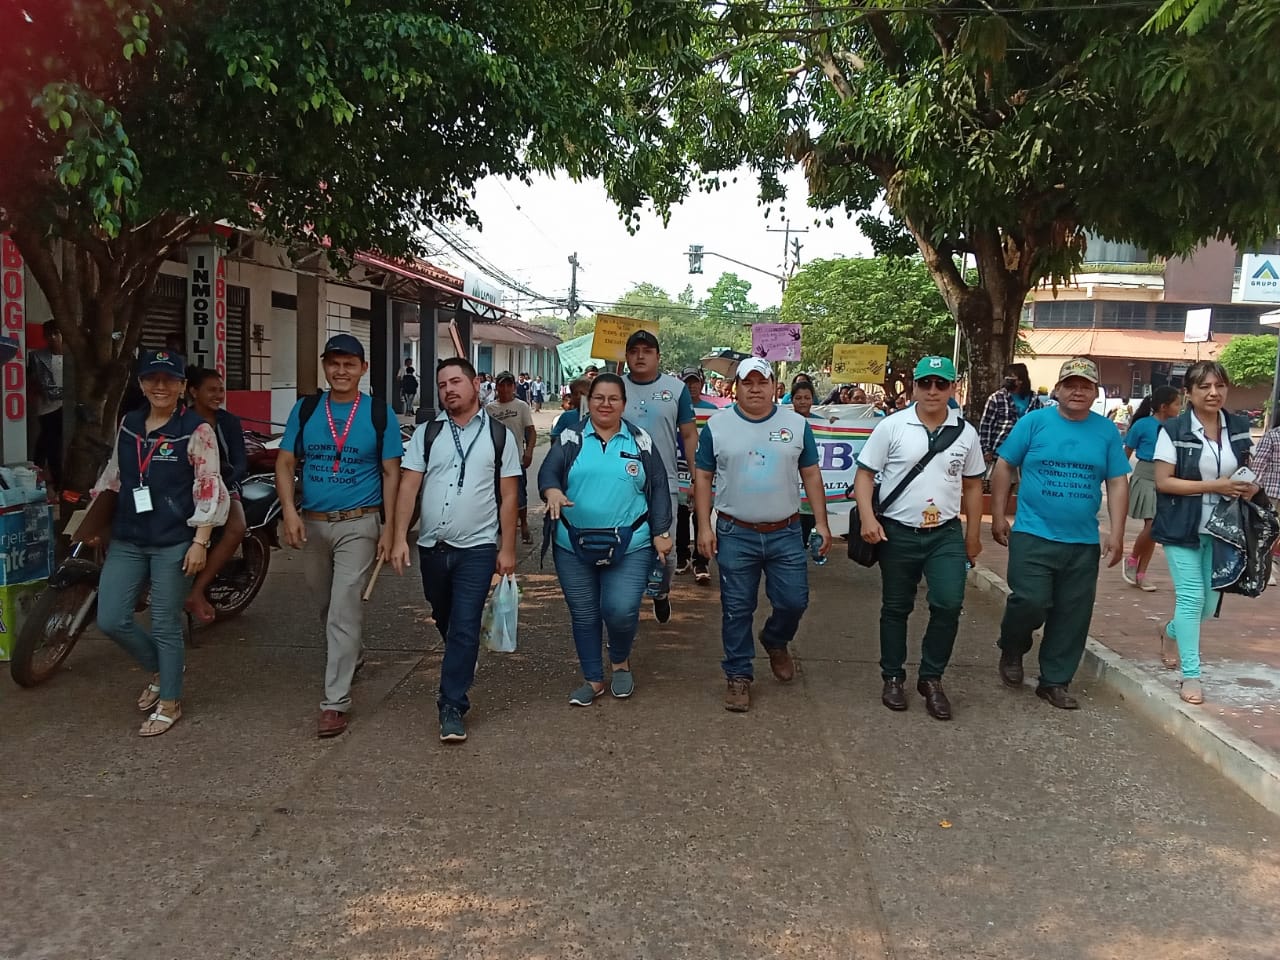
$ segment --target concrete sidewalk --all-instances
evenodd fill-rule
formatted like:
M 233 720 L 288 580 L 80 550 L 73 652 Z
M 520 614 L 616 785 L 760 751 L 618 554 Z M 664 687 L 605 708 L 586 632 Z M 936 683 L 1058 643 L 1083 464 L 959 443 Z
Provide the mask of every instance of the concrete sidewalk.
M 107 641 L 87 637 L 52 683 L 31 691 L 0 684 L 2 744 L 0 954 L 6 960 L 85 958 L 483 958 L 489 960 L 544 958 L 947 958 L 951 960 L 1270 960 L 1276 956 L 1274 910 L 1280 890 L 1277 820 L 1100 685 L 1082 684 L 1083 710 L 1066 714 L 995 680 L 996 597 L 972 592 L 947 683 L 957 716 L 949 725 L 930 720 L 916 695 L 905 715 L 879 705 L 878 576 L 837 557 L 813 574 L 813 602 L 795 645 L 801 674 L 785 687 L 758 660 L 754 710 L 742 716 L 721 709 L 718 590 L 679 579 L 671 623 L 658 626 L 646 608 L 635 657 L 637 696 L 576 710 L 566 700 L 578 680 L 565 607 L 553 574 L 525 555 L 519 653 L 481 660 L 467 744 L 447 749 L 437 742 L 434 700 L 442 644 L 428 621 L 417 576 L 383 575 L 367 613 L 367 657 L 348 734 L 332 742 L 313 738 L 324 651 L 296 554 L 276 553 L 269 587 L 244 617 L 206 630 L 190 658 L 185 720 L 164 738 L 140 741 L 132 701 L 143 679 Z
M 1090 648 L 1084 668 L 1109 679 L 1118 693 L 1128 696 L 1158 724 L 1165 727 L 1270 809 L 1280 813 L 1280 589 L 1272 588 L 1256 599 L 1226 595 L 1220 617 L 1205 624 L 1202 636 L 1202 668 L 1206 703 L 1198 707 L 1182 703 L 1176 694 L 1180 672 L 1164 669 L 1159 660 L 1158 628 L 1172 616 L 1174 593 L 1162 549 L 1158 545 L 1149 570 L 1149 581 L 1159 589 L 1150 594 L 1124 582 L 1119 567 L 1101 569 L 1090 634 L 1099 646 Z M 988 517 L 984 531 L 983 552 L 978 565 L 996 576 L 974 570 L 971 582 L 1003 594 L 1009 553 L 990 538 Z M 1126 531 L 1126 551 L 1130 550 L 1142 524 L 1130 519 Z

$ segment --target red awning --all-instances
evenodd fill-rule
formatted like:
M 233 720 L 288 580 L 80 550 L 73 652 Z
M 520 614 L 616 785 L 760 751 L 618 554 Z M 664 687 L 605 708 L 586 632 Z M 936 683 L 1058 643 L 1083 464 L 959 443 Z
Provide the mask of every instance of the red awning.
M 475 297 L 418 269 L 368 253 L 356 253 L 356 261 L 374 269 L 386 271 L 448 293 L 459 298 L 490 308 L 501 314 L 507 314 L 506 309 L 500 305 Z

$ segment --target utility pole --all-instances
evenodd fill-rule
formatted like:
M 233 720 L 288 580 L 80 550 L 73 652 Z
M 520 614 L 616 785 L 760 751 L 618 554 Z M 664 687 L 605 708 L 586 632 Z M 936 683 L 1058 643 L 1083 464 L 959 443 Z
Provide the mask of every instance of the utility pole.
M 784 228 L 766 228 L 766 232 L 784 232 L 784 258 L 782 264 L 783 277 L 781 281 L 782 288 L 785 292 L 787 280 L 791 275 L 795 267 L 799 266 L 801 244 L 798 238 L 792 242 L 791 234 L 809 233 L 809 228 L 797 229 L 791 227 L 789 219 L 784 222 Z M 794 263 L 790 262 L 794 251 Z
M 565 305 L 568 312 L 567 327 L 570 338 L 572 338 L 576 324 L 576 318 L 580 305 L 577 296 L 577 273 L 581 266 L 575 251 L 567 260 L 571 268 L 571 283 L 567 301 Z

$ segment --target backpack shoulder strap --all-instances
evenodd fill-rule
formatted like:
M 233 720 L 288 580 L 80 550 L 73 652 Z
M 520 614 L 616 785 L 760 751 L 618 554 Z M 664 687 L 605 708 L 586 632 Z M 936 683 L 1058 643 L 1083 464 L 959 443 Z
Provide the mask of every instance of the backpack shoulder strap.
M 376 446 L 375 447 L 376 455 L 375 459 L 380 463 L 382 459 L 382 453 L 385 434 L 388 426 L 387 402 L 371 396 L 370 399 L 372 403 L 371 414 L 372 421 L 375 431 Z
M 501 488 L 501 470 L 506 441 L 509 431 L 503 423 L 485 414 L 488 418 L 490 433 L 494 448 L 494 485 L 495 497 L 500 508 L 502 499 Z
M 302 398 L 302 402 L 299 411 L 299 424 L 294 446 L 295 459 L 300 462 L 305 459 L 303 437 L 306 425 L 317 409 L 323 392 L 318 391 Z
M 422 457 L 424 465 L 424 474 L 429 464 L 429 458 L 432 445 L 441 432 L 444 424 L 438 420 L 431 420 L 427 425 L 422 435 Z

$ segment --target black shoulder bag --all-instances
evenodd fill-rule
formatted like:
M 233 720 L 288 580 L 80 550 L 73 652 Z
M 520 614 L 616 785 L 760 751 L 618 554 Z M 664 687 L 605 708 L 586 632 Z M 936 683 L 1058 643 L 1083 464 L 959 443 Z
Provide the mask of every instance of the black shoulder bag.
M 873 496 L 873 511 L 878 520 L 884 513 L 905 491 L 908 486 L 920 475 L 931 460 L 939 453 L 949 448 L 962 435 L 966 421 L 960 420 L 957 424 L 946 427 L 937 434 L 927 452 L 887 496 L 881 501 L 877 484 Z M 873 567 L 878 563 L 880 543 L 867 543 L 861 536 L 861 520 L 856 500 L 849 516 L 849 531 L 847 537 L 849 559 L 865 567 Z M 853 486 L 846 490 L 846 499 L 853 499 Z

